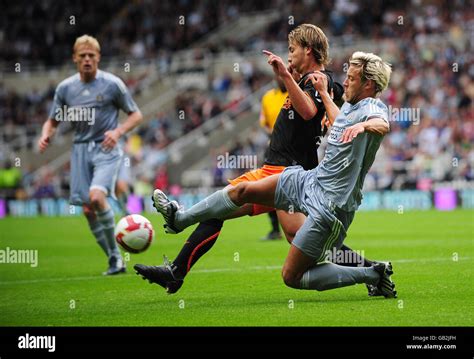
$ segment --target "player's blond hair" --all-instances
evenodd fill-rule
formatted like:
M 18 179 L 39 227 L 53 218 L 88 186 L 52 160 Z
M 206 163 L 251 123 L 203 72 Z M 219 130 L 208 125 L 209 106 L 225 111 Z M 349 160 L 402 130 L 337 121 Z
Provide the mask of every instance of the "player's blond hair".
M 78 37 L 75 42 L 73 48 L 73 50 L 74 54 L 78 46 L 85 44 L 90 45 L 93 47 L 100 53 L 100 45 L 97 39 L 92 36 L 88 35 L 83 35 L 79 37 Z
M 362 82 L 369 80 L 374 81 L 376 94 L 377 95 L 386 89 L 390 80 L 391 72 L 392 72 L 391 67 L 389 63 L 385 62 L 378 56 L 372 53 L 366 53 L 359 51 L 354 52 L 349 60 L 350 65 L 352 65 L 361 68 L 361 78 Z
M 314 25 L 310 24 L 302 24 L 294 29 L 289 33 L 288 38 L 290 44 L 294 42 L 298 44 L 303 47 L 308 47 L 312 49 L 313 56 L 318 64 L 322 65 L 326 65 L 330 62 L 329 53 L 329 42 L 326 36 L 322 30 L 318 27 Z

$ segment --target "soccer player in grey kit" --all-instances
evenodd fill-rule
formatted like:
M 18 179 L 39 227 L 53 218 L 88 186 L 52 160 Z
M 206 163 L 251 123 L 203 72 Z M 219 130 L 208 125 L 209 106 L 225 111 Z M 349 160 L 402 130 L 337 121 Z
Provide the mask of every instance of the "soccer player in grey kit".
M 371 53 L 355 52 L 349 60 L 349 67 L 344 85 L 344 104 L 339 111 L 327 91 L 327 80 L 325 75 L 319 72 L 313 73 L 310 80 L 320 94 L 330 119 L 335 120 L 329 135 L 327 149 L 323 160 L 315 169 L 306 171 L 300 166 L 287 167 L 284 172 L 253 182 L 245 182 L 216 192 L 187 210 L 180 209 L 176 201 L 169 201 L 166 195 L 158 189 L 153 194 L 154 205 L 163 216 L 171 232 L 177 232 L 193 224 L 212 218 L 222 218 L 246 203 L 255 203 L 287 210 L 291 208 L 306 215 L 306 220 L 295 236 L 282 270 L 283 280 L 287 286 L 298 289 L 315 289 L 320 291 L 362 283 L 375 286 L 387 298 L 396 297 L 395 284 L 391 281 L 392 263 L 376 262 L 370 267 L 345 267 L 326 261 L 328 253 L 341 247 L 355 213 L 361 202 L 363 182 L 384 136 L 389 130 L 387 106 L 377 97 L 388 85 L 391 73 L 391 67 L 379 57 Z M 139 273 L 143 266 L 136 264 L 135 268 Z
M 114 214 L 107 200 L 107 196 L 115 197 L 115 185 L 123 154 L 119 144 L 119 138 L 142 122 L 142 115 L 122 80 L 112 74 L 98 69 L 100 58 L 100 45 L 93 36 L 84 35 L 76 39 L 73 49 L 73 61 L 77 65 L 78 73 L 62 81 L 56 88 L 53 105 L 48 118 L 44 124 L 38 144 L 40 152 L 44 152 L 49 145 L 58 125 L 62 121 L 71 121 L 75 131 L 71 159 L 71 190 L 70 203 L 76 205 L 82 205 L 84 214 L 88 220 L 89 226 L 99 245 L 108 257 L 108 270 L 103 274 L 111 275 L 125 272 L 125 266 L 114 238 L 114 229 L 115 225 Z M 128 114 L 126 121 L 118 126 L 119 109 Z

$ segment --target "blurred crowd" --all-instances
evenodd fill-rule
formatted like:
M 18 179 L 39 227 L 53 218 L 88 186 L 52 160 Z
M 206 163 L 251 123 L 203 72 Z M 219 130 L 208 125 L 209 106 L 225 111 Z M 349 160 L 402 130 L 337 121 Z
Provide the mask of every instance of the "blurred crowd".
M 355 38 L 369 36 L 373 40 L 389 37 L 411 39 L 416 35 L 443 33 L 449 30 L 450 25 L 472 20 L 472 7 L 469 0 L 439 0 L 427 2 L 420 0 L 388 0 L 382 1 L 356 0 L 275 0 L 271 2 L 227 0 L 206 0 L 192 1 L 188 0 L 166 1 L 140 0 L 129 2 L 124 0 L 90 1 L 71 0 L 66 6 L 53 0 L 32 1 L 18 0 L 2 9 L 0 16 L 1 31 L 0 42 L 0 60 L 7 62 L 31 62 L 45 66 L 54 66 L 69 62 L 72 44 L 76 37 L 86 33 L 95 34 L 102 45 L 102 56 L 131 56 L 136 59 L 166 57 L 168 53 L 187 48 L 220 25 L 228 23 L 245 13 L 279 9 L 280 16 L 267 29 L 245 42 L 233 42 L 232 37 L 218 43 L 210 42 L 205 45 L 212 52 L 231 47 L 242 51 L 252 46 L 260 50 L 263 42 L 282 41 L 296 24 L 307 22 L 317 24 L 333 37 L 342 37 L 347 43 Z
M 472 31 L 474 20 L 473 11 L 467 1 L 435 1 L 426 6 L 422 0 L 380 1 L 323 0 L 260 2 L 215 1 L 178 1 L 174 2 L 136 1 L 132 3 L 118 1 L 98 2 L 92 11 L 79 1 L 72 2 L 76 21 L 81 21 L 80 33 L 84 32 L 85 23 L 89 24 L 91 33 L 97 33 L 103 46 L 103 56 L 129 55 L 138 58 L 166 58 L 175 50 L 185 48 L 219 25 L 238 17 L 241 13 L 279 8 L 282 15 L 262 32 L 240 44 L 229 39 L 223 43 L 207 45 L 210 53 L 232 48 L 239 51 L 260 50 L 275 41 L 284 42 L 291 28 L 303 22 L 315 23 L 323 28 L 332 42 L 347 44 L 347 51 L 334 55 L 330 67 L 342 83 L 344 64 L 354 49 L 350 45 L 354 40 L 369 39 L 373 42 L 384 41 L 382 56 L 394 65 L 390 87 L 381 98 L 390 108 L 391 132 L 387 136 L 366 181 L 366 189 L 429 189 L 437 182 L 474 179 L 474 59 L 471 38 L 462 36 Z M 251 94 L 270 79 L 249 61 L 243 71 L 233 75 L 226 73 L 209 78 L 207 87 L 181 92 L 175 100 L 175 108 L 169 112 L 160 112 L 128 138 L 126 146 L 133 166 L 142 163 L 157 170 L 153 176 L 137 176 L 138 191 L 159 181 L 167 185 L 165 148 L 175 139 L 198 127 L 211 118 L 238 105 L 243 98 Z M 7 8 L 0 16 L 3 26 L 0 51 L 4 60 L 24 59 L 45 65 L 60 64 L 70 60 L 71 45 L 78 32 L 60 23 L 66 11 L 52 1 L 45 0 L 34 4 L 22 16 L 33 19 L 11 23 L 21 9 L 22 0 Z M 47 116 L 54 90 L 54 83 L 42 93 L 33 88 L 24 95 L 0 85 L 0 141 L 9 142 L 18 126 L 30 128 L 33 135 Z M 7 153 L 0 156 L 3 165 L 0 174 L 0 191 L 17 197 L 62 196 L 67 192 L 68 171 L 65 167 L 58 176 L 50 173 L 46 169 L 35 178 L 28 178 L 29 171 L 7 162 Z M 213 158 L 219 153 L 255 154 L 261 162 L 267 140 L 262 132 L 253 131 L 248 139 L 231 148 L 214 149 Z M 237 175 L 214 166 L 212 173 L 215 185 L 225 184 L 225 178 Z M 127 84 L 135 87 L 141 79 L 130 78 Z M 100 9 L 108 11 L 107 19 L 102 19 Z M 38 34 L 42 28 L 42 41 L 30 34 Z M 94 21 L 87 19 L 86 12 L 94 14 Z M 182 14 L 185 23 L 178 23 Z
M 79 36 L 85 33 L 97 35 L 103 57 L 118 56 L 131 56 L 136 59 L 147 58 L 166 58 L 170 52 L 186 48 L 221 24 L 226 23 L 238 17 L 241 12 L 259 11 L 271 8 L 273 4 L 261 2 L 244 2 L 236 0 L 208 0 L 192 1 L 188 0 L 166 1 L 141 0 L 130 2 L 123 0 L 91 1 L 74 0 L 68 1 L 67 6 L 54 0 L 45 0 L 34 2 L 27 0 L 18 0 L 3 7 L 0 16 L 1 31 L 0 42 L 0 60 L 7 62 L 29 62 L 46 66 L 56 66 L 69 62 L 73 41 Z

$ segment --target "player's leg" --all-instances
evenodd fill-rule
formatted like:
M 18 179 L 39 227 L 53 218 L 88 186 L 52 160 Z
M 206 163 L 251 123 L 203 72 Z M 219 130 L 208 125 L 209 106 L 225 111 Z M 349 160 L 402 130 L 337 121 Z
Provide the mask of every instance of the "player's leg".
M 291 243 L 298 230 L 302 225 L 306 217 L 301 213 L 296 212 L 292 213 L 287 212 L 282 210 L 277 210 L 278 219 L 282 227 L 288 242 Z M 341 256 L 337 258 L 336 264 L 343 266 L 354 267 L 368 267 L 373 266 L 374 262 L 361 255 L 346 245 L 344 243 L 340 249 L 341 253 Z
M 97 243 L 101 248 L 107 257 L 109 256 L 109 250 L 108 246 L 103 229 L 102 224 L 98 220 L 94 210 L 87 204 L 83 204 L 83 212 L 88 222 L 91 231 L 96 239 Z
M 324 195 L 319 187 L 314 185 L 313 179 L 314 171 L 305 171 L 300 167 L 290 167 L 282 173 L 276 190 L 275 201 L 277 208 L 284 209 L 292 208 L 308 215 L 292 242 L 291 247 L 283 268 L 282 275 L 285 283 L 292 288 L 322 290 L 362 283 L 377 285 L 384 279 L 391 283 L 388 273 L 388 268 L 383 264 L 377 267 L 345 267 L 330 263 L 316 264 L 326 260 L 329 251 L 340 248 L 346 235 L 346 231 L 351 223 L 355 212 L 344 212 L 331 207 L 327 202 Z
M 220 219 L 213 218 L 203 221 L 199 224 L 184 244 L 180 252 L 173 262 L 169 263 L 165 257 L 165 265 L 159 266 L 151 266 L 140 264 L 136 264 L 134 268 L 144 279 L 148 279 L 150 283 L 155 283 L 160 285 L 165 288 L 169 294 L 174 293 L 179 290 L 183 283 L 184 278 L 193 266 L 203 255 L 209 251 L 217 240 L 225 219 L 226 220 L 254 214 L 255 206 L 247 203 Z M 230 181 L 231 185 L 225 188 L 228 190 L 233 186 L 241 182 L 255 181 L 268 175 L 264 169 L 257 169 L 243 175 L 236 179 Z
M 370 267 L 352 267 L 342 266 L 323 260 L 328 257 L 328 253 L 340 248 L 346 236 L 347 231 L 355 213 L 337 210 L 333 212 L 328 209 L 322 200 L 317 203 L 318 212 L 312 212 L 296 235 L 291 245 L 301 250 L 291 252 L 285 266 L 287 270 L 284 274 L 285 283 L 290 283 L 294 288 L 309 289 L 315 289 L 321 291 L 362 283 L 369 285 L 376 286 L 386 298 L 396 297 L 396 292 L 390 277 L 392 273 L 391 263 L 377 263 Z M 301 271 L 292 270 L 292 266 L 299 265 L 296 261 L 301 261 L 302 254 L 314 260 L 317 265 L 310 268 L 301 275 Z
M 347 267 L 369 267 L 373 266 L 377 264 L 377 262 L 371 260 L 361 255 L 349 247 L 347 245 L 343 244 L 339 251 L 340 251 L 340 256 L 338 256 L 334 259 L 331 260 L 336 264 Z M 381 296 L 384 294 L 374 285 L 366 284 L 369 296 L 373 297 L 377 296 Z
M 176 278 L 183 279 L 193 266 L 203 255 L 209 251 L 217 240 L 223 225 L 224 221 L 252 214 L 253 206 L 252 204 L 246 204 L 231 214 L 222 219 L 210 219 L 200 223 L 199 224 L 184 244 L 179 254 L 172 263 L 172 267 L 176 276 Z
M 240 207 L 248 203 L 252 203 L 261 204 L 267 206 L 273 206 L 274 202 L 275 189 L 280 175 L 276 174 L 254 182 L 245 182 L 239 183 L 235 186 L 219 190 L 193 206 L 187 210 L 178 210 L 178 203 L 169 201 L 166 195 L 159 190 L 155 190 L 153 198 L 155 208 L 164 216 L 166 222 L 166 226 L 171 229 L 171 233 L 176 233 L 194 224 L 215 218 L 223 219 L 235 212 Z
M 106 194 L 100 189 L 92 188 L 89 193 L 91 206 L 96 214 L 97 220 L 102 226 L 103 230 L 103 233 L 109 249 L 109 270 L 103 274 L 111 275 L 125 272 L 125 267 L 118 247 L 114 237 L 115 222 L 114 213 L 106 198 Z
M 287 212 L 283 210 L 277 210 L 277 216 L 287 240 L 291 244 L 292 240 L 293 242 L 294 237 L 299 229 L 303 224 L 306 218 L 304 214 L 297 212 Z
M 210 250 L 217 240 L 223 225 L 224 221 L 252 214 L 253 204 L 246 204 L 229 215 L 222 219 L 213 218 L 200 223 L 186 241 L 178 255 L 172 263 L 172 267 L 176 276 L 176 278 L 183 279 L 197 261 L 206 253 Z
M 228 194 L 230 200 L 236 205 L 240 207 L 247 203 L 251 203 L 271 207 L 275 207 L 275 192 L 280 174 L 275 174 L 268 177 L 252 182 L 243 182 L 229 189 Z
M 306 218 L 304 214 L 297 212 L 288 212 L 281 210 L 277 210 L 278 219 L 281 225 L 286 237 L 288 242 L 291 243 L 296 233 L 303 224 Z M 349 247 L 343 244 L 340 250 L 342 253 L 340 257 L 341 259 L 335 263 L 343 266 L 356 267 L 368 267 L 373 266 L 374 262 L 362 256 L 357 252 L 356 252 Z
M 186 241 L 178 255 L 173 262 L 169 263 L 165 256 L 165 265 L 156 266 L 152 266 L 140 264 L 136 264 L 134 268 L 138 274 L 151 283 L 155 283 L 165 288 L 168 294 L 176 293 L 181 287 L 185 277 L 192 267 L 203 255 L 209 251 L 217 240 L 224 222 L 224 219 L 210 219 L 200 223 Z M 226 217 L 225 220 L 228 220 L 246 215 L 250 215 L 253 209 L 253 205 L 246 204 L 233 213 Z
M 297 232 L 304 222 L 307 217 L 301 213 L 296 212 L 292 213 L 286 212 L 282 210 L 277 210 L 278 217 L 288 242 L 291 244 Z M 342 255 L 337 257 L 337 261 L 336 264 L 349 267 L 371 267 L 376 263 L 362 256 L 347 246 L 343 244 L 340 250 Z M 369 296 L 381 296 L 382 294 L 375 285 L 366 284 Z
M 106 194 L 100 189 L 92 188 L 89 193 L 90 201 L 91 206 L 95 213 L 97 218 L 98 222 L 102 225 L 105 237 L 110 250 L 109 255 L 120 255 L 114 236 L 115 220 L 113 211 L 111 207 L 108 203 L 106 198 Z
M 362 283 L 366 283 L 376 285 L 380 279 L 380 273 L 373 267 L 344 267 L 328 262 L 324 262 L 314 265 L 322 258 L 324 258 L 324 251 L 332 247 L 341 238 L 341 232 L 346 233 L 340 221 L 336 220 L 330 229 L 320 217 L 316 220 L 308 217 L 293 241 L 282 271 L 283 280 L 287 286 L 298 289 L 315 289 L 320 291 Z
M 368 259 L 344 244 L 340 247 L 341 254 L 339 258 L 336 258 L 335 263 L 342 266 L 355 267 L 370 267 L 374 265 L 374 261 Z
M 109 256 L 109 246 L 103 230 L 103 226 L 98 219 L 93 208 L 91 207 L 89 199 L 89 189 L 92 179 L 92 168 L 89 164 L 89 153 L 87 144 L 74 144 L 71 153 L 71 178 L 70 185 L 71 189 L 70 200 L 71 204 L 76 205 L 82 205 L 84 214 L 88 222 L 90 230 L 96 239 L 97 243 L 101 248 L 107 257 Z
M 94 164 L 93 173 L 89 194 L 91 206 L 95 210 L 98 220 L 102 225 L 104 233 L 109 249 L 109 269 L 105 274 L 110 275 L 125 272 L 125 266 L 114 236 L 115 223 L 114 212 L 107 200 L 107 196 L 115 197 L 115 185 L 119 169 L 121 163 L 122 153 L 121 149 L 117 147 L 109 151 L 105 151 L 98 145 L 94 150 L 91 162 Z

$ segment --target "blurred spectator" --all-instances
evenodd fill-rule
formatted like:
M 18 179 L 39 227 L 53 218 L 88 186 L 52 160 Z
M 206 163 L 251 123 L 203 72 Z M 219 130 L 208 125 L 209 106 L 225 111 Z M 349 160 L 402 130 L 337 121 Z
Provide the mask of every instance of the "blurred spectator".
M 14 167 L 11 161 L 6 161 L 4 168 L 0 170 L 0 197 L 3 197 L 7 199 L 14 199 L 16 190 L 20 187 L 22 175 L 21 171 L 18 167 Z

